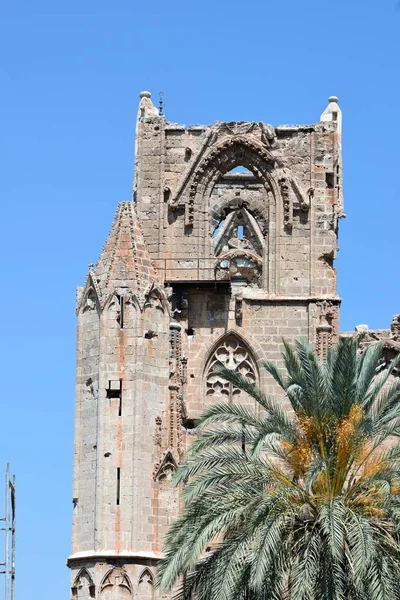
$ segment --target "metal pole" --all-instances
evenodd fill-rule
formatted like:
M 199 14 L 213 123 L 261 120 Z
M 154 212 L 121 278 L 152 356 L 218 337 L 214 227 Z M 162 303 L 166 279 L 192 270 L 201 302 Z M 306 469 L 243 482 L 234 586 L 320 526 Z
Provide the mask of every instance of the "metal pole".
M 7 463 L 6 470 L 5 491 L 6 495 L 5 500 L 5 600 L 9 600 L 9 463 Z
M 12 539 L 11 562 L 11 600 L 15 600 L 15 557 L 16 535 L 16 478 L 13 474 L 12 484 L 10 481 L 11 495 L 12 519 Z

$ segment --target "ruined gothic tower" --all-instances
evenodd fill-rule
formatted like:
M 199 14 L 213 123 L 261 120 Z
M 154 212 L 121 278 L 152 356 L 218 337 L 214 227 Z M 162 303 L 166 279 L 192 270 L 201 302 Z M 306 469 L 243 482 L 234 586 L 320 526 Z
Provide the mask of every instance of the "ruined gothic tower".
M 341 176 L 341 112 L 334 96 L 316 124 L 274 127 L 261 122 L 218 122 L 210 126 L 183 126 L 168 122 L 152 104 L 149 92 L 142 92 L 137 119 L 135 168 L 133 201 L 119 204 L 109 237 L 97 264 L 90 267 L 84 287 L 78 290 L 77 309 L 78 323 L 72 552 L 67 562 L 71 570 L 71 599 L 153 599 L 154 570 L 162 549 L 163 536 L 179 511 L 179 496 L 169 477 L 196 433 L 196 419 L 207 404 L 223 399 L 232 402 L 250 402 L 239 391 L 213 374 L 213 366 L 222 363 L 256 381 L 268 392 L 277 392 L 260 365 L 264 359 L 279 360 L 282 336 L 291 341 L 301 336 L 310 339 L 322 356 L 338 334 L 338 300 L 334 264 L 337 248 L 338 221 L 343 214 Z

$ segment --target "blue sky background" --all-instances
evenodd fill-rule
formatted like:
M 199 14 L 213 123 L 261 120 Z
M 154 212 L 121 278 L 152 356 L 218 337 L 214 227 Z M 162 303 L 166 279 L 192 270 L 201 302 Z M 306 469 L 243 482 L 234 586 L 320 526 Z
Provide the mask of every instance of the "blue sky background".
M 2 77 L 0 162 L 1 178 L 1 238 L 2 392 L 0 468 L 9 460 L 18 479 L 17 598 L 69 599 L 69 576 L 64 563 L 70 548 L 75 348 L 75 286 L 83 284 L 88 264 L 96 261 L 109 230 L 117 202 L 131 198 L 135 118 L 140 90 L 150 89 L 156 101 L 162 89 L 167 118 L 187 125 L 225 120 L 263 120 L 271 124 L 317 122 L 330 94 L 338 94 L 343 114 L 344 185 L 346 220 L 341 221 L 338 273 L 339 292 L 343 299 L 341 318 L 342 331 L 364 322 L 373 327 L 388 327 L 393 314 L 400 311 L 398 258 L 399 212 L 398 168 L 400 157 L 399 68 L 400 12 L 395 0 L 304 0 L 190 1 L 88 0 L 16 0 L 3 3 L 0 18 L 1 73 Z

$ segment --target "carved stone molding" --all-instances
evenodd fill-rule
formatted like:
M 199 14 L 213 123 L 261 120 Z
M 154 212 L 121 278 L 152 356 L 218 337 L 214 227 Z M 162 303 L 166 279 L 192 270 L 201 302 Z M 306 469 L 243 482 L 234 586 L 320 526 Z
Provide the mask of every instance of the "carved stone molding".
M 114 597 L 131 598 L 132 592 L 132 585 L 127 573 L 123 568 L 114 568 L 107 573 L 102 582 L 100 588 L 100 598 L 108 598 L 112 595 Z
M 203 190 L 209 181 L 218 178 L 238 165 L 243 165 L 250 169 L 256 177 L 263 181 L 268 180 L 267 173 L 278 163 L 278 159 L 262 144 L 250 136 L 240 135 L 235 135 L 225 139 L 219 144 L 213 147 L 193 171 L 190 177 L 187 203 L 184 203 L 185 209 L 185 226 L 193 225 L 194 219 L 194 203 L 196 195 L 201 186 Z M 183 188 L 181 187 L 176 197 L 170 204 L 171 209 L 180 205 L 179 200 Z
M 283 204 L 283 214 L 284 226 L 285 230 L 290 231 L 292 230 L 293 222 L 293 210 L 290 192 L 290 185 L 287 177 L 283 177 L 279 179 L 280 188 Z
M 391 336 L 396 342 L 400 342 L 400 314 L 398 314 L 393 317 L 390 328 L 391 332 Z
M 250 284 L 261 285 L 262 266 L 262 261 L 261 257 L 254 253 L 244 249 L 234 249 L 225 253 L 217 258 L 215 264 L 215 278 L 218 280 L 225 280 L 242 279 L 248 281 Z
M 177 461 L 174 456 L 172 451 L 169 447 L 163 454 L 156 465 L 154 470 L 153 475 L 154 480 L 159 482 L 170 479 L 175 471 L 177 467 Z
M 323 360 L 326 358 L 329 347 L 335 342 L 335 329 L 338 313 L 338 306 L 330 301 L 328 299 L 317 303 L 319 323 L 316 328 L 316 337 L 315 348 L 319 358 Z
M 88 571 L 83 567 L 79 572 L 74 581 L 73 585 L 71 589 L 72 595 L 73 600 L 88 600 L 95 597 L 95 586 L 92 578 Z

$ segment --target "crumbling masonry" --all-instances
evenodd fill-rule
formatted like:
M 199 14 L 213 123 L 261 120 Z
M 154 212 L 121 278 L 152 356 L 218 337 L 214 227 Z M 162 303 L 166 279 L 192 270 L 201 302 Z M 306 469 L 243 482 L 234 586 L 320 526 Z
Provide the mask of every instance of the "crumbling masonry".
M 250 377 L 270 393 L 278 392 L 260 365 L 263 359 L 280 360 L 281 340 L 305 337 L 315 344 L 321 357 L 337 338 L 340 300 L 336 291 L 335 261 L 339 220 L 343 216 L 341 158 L 341 111 L 334 96 L 318 122 L 311 125 L 274 127 L 260 122 L 233 122 L 187 127 L 168 122 L 155 107 L 148 92 L 142 92 L 137 116 L 134 199 L 118 205 L 112 229 L 98 263 L 90 267 L 84 288 L 78 288 L 77 308 L 78 324 L 72 555 L 67 559 L 71 572 L 71 599 L 153 599 L 154 572 L 165 533 L 179 511 L 179 497 L 169 478 L 196 433 L 195 422 L 205 406 L 219 400 L 249 403 L 250 399 L 212 373 L 214 365 L 223 364 Z M 381 335 L 400 347 L 399 323 L 396 332 L 385 332 Z M 363 330 L 365 344 L 375 334 Z

